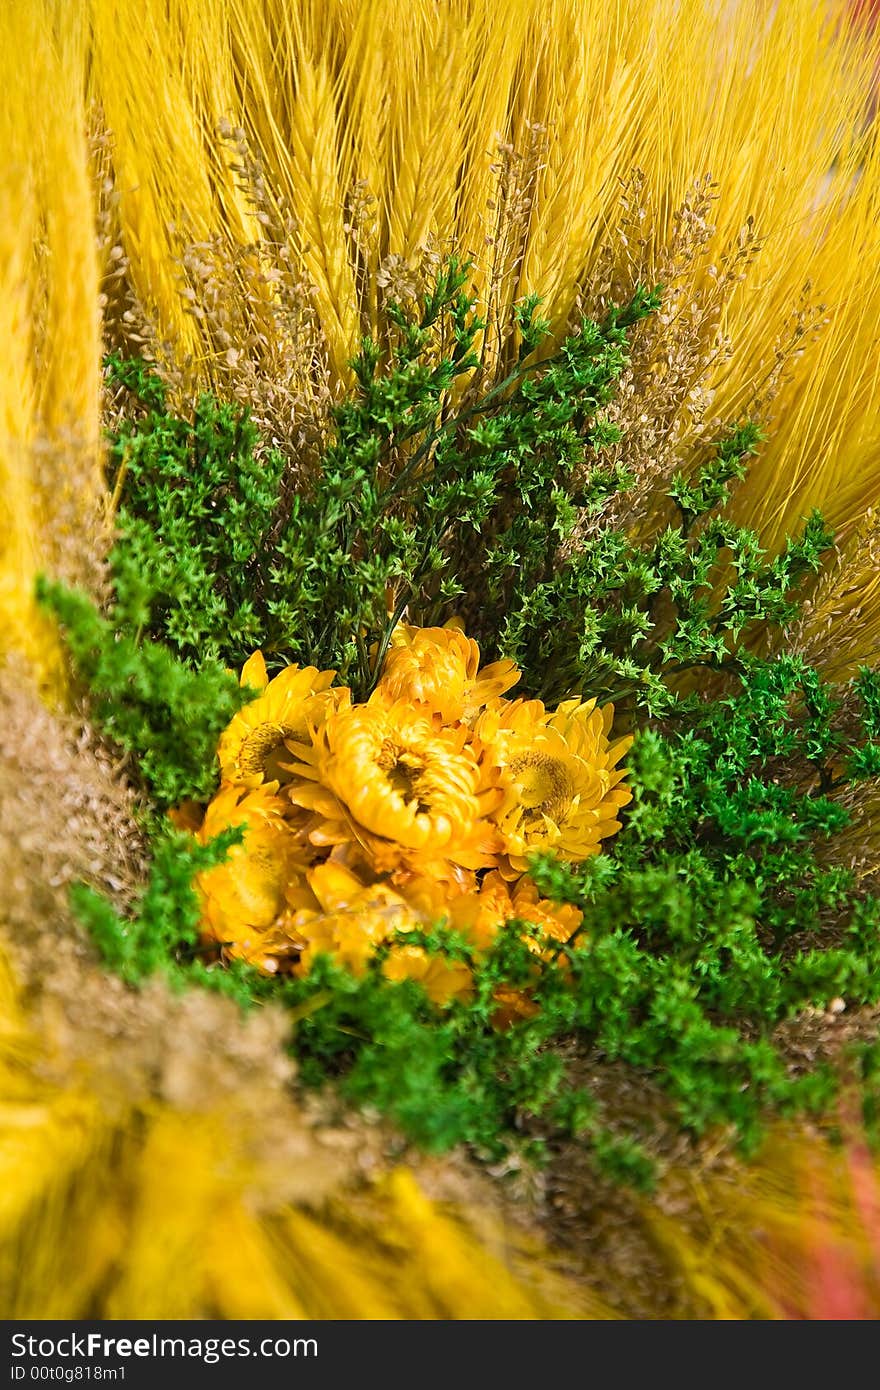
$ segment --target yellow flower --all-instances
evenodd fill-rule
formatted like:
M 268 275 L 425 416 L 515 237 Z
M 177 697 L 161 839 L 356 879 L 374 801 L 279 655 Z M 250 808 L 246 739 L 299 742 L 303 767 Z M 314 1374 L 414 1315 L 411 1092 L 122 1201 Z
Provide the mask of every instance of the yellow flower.
M 447 911 L 449 924 L 469 937 L 478 949 L 485 950 L 490 946 L 500 928 L 506 921 L 519 920 L 535 925 L 552 941 L 567 943 L 576 932 L 582 920 L 583 913 L 572 904 L 560 904 L 541 898 L 533 881 L 525 876 L 515 883 L 508 883 L 498 871 L 486 875 L 477 892 L 465 894 L 448 902 Z M 538 953 L 545 949 L 535 938 L 526 937 L 528 944 Z
M 503 694 L 520 679 L 520 673 L 511 660 L 501 660 L 479 670 L 480 652 L 475 640 L 467 638 L 456 624 L 448 624 L 443 627 L 420 628 L 401 623 L 394 630 L 376 690 L 390 703 L 401 701 L 423 705 L 436 714 L 445 725 L 470 720 L 491 700 Z
M 301 941 L 301 956 L 295 972 L 304 975 L 311 967 L 317 954 L 325 952 L 357 975 L 362 974 L 375 949 L 397 931 L 410 930 L 420 923 L 410 906 L 391 889 L 381 884 L 366 885 L 345 867 L 329 861 L 310 870 L 305 876 L 313 904 L 290 914 L 284 925 L 289 934 Z
M 400 848 L 374 838 L 371 853 L 359 842 L 351 840 L 333 846 L 329 861 L 350 871 L 363 883 L 384 882 L 408 903 L 419 918 L 427 922 L 439 921 L 445 914 L 448 900 L 461 894 L 477 890 L 478 873 L 442 859 L 429 859 L 412 852 L 402 861 Z M 293 816 L 305 818 L 307 839 L 317 823 L 310 813 L 292 805 Z
M 597 708 L 595 700 L 582 703 L 574 699 L 563 702 L 554 714 L 549 714 L 540 701 L 498 701 L 481 715 L 474 726 L 474 740 L 489 777 L 505 790 L 504 800 L 494 816 L 500 830 L 506 852 L 498 865 L 506 877 L 516 877 L 527 868 L 529 853 L 548 849 L 564 859 L 578 861 L 598 852 L 601 840 L 619 830 L 618 811 L 631 800 L 631 791 L 621 783 L 627 771 L 617 766 L 633 741 L 627 737 L 609 742 L 614 707 Z
M 525 876 L 513 886 L 512 897 L 513 917 L 537 926 L 552 941 L 563 943 L 570 941 L 577 931 L 583 919 L 583 912 L 575 904 L 557 903 L 540 897 L 537 887 L 532 880 Z M 534 943 L 536 951 L 541 949 L 539 944 Z
M 582 922 L 582 912 L 572 904 L 559 904 L 540 898 L 536 885 L 527 876 L 514 883 L 508 883 L 498 871 L 485 875 L 478 892 L 464 895 L 448 904 L 448 924 L 462 932 L 482 951 L 488 949 L 504 923 L 517 920 L 537 926 L 543 934 L 543 940 L 527 934 L 521 938 L 536 955 L 548 961 L 553 955 L 553 947 L 547 942 L 569 942 Z M 539 1011 L 527 987 L 501 986 L 492 993 L 495 1006 L 491 1016 L 492 1026 L 503 1029 L 518 1021 L 533 1017 Z M 536 962 L 533 974 L 537 975 L 540 968 Z
M 502 986 L 493 992 L 493 999 L 496 1005 L 490 1020 L 494 1028 L 501 1031 L 520 1021 L 531 1019 L 539 1013 L 539 1007 L 530 996 L 527 990 L 512 987 Z
M 265 937 L 288 905 L 291 888 L 315 854 L 311 847 L 301 842 L 285 818 L 286 804 L 265 787 L 252 790 L 224 785 L 208 806 L 197 838 L 204 844 L 232 825 L 245 826 L 244 842 L 229 849 L 225 862 L 199 874 L 194 882 L 202 904 L 202 923 L 205 939 L 221 944 L 226 954 L 247 960 L 271 972 L 278 968 L 279 943 L 274 939 L 270 950 Z
M 464 963 L 450 960 L 443 956 L 430 954 L 419 946 L 400 945 L 392 947 L 382 966 L 382 974 L 390 981 L 413 979 L 422 984 L 431 1000 L 442 1007 L 454 999 L 469 1000 L 474 993 L 471 972 Z
M 343 690 L 328 690 L 336 673 L 332 671 L 319 672 L 315 667 L 289 666 L 269 681 L 262 653 L 258 651 L 248 659 L 241 671 L 240 684 L 259 690 L 261 694 L 236 714 L 220 738 L 218 748 L 222 781 L 255 788 L 266 782 L 284 782 L 290 777 L 278 760 L 278 754 L 286 756 L 285 741 L 308 743 L 310 722 L 318 720 L 328 703 L 343 698 Z
M 313 814 L 310 838 L 315 845 L 344 845 L 350 842 L 360 846 L 374 871 L 390 871 L 400 866 L 431 872 L 428 866 L 439 861 L 474 869 L 493 865 L 499 844 L 497 832 L 489 818 L 502 799 L 499 789 L 486 788 L 466 728 L 439 728 L 426 710 L 401 701 L 390 704 L 375 695 L 363 705 L 343 705 L 327 713 L 310 746 L 287 743 L 296 761 L 288 765 L 298 776 L 286 790 L 291 802 Z
M 405 867 L 398 867 L 382 876 L 409 905 L 420 920 L 427 925 L 439 924 L 448 916 L 450 903 L 463 895 L 476 893 L 478 885 L 478 876 L 476 872 L 452 864 L 438 865 L 436 861 L 427 863 L 423 871 Z

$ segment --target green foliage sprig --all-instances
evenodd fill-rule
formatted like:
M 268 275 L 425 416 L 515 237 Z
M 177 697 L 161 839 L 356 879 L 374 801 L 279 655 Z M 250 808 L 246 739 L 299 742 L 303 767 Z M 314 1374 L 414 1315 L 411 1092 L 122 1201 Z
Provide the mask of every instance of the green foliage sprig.
M 154 834 L 149 878 L 133 916 L 123 917 L 109 901 L 83 882 L 71 886 L 71 904 L 77 916 L 90 933 L 106 964 L 131 985 L 138 985 L 158 970 L 178 984 L 191 983 L 197 977 L 201 908 L 193 882 L 194 876 L 224 861 L 229 849 L 243 839 L 242 826 L 230 827 L 205 845 L 197 844 L 190 835 L 164 825 Z M 221 974 L 211 982 L 222 986 Z
M 266 578 L 265 547 L 276 518 L 283 460 L 278 451 L 258 448 L 258 434 L 245 411 L 205 396 L 196 403 L 191 421 L 168 410 L 163 383 L 140 362 L 109 355 L 106 366 L 109 380 L 129 392 L 130 411 L 111 442 L 111 462 L 115 467 L 120 496 L 116 519 L 118 538 L 111 555 L 117 621 L 127 630 L 150 636 L 192 663 L 242 661 L 264 638 L 265 613 L 260 611 L 260 597 Z
M 60 622 L 74 667 L 89 693 L 92 720 L 133 759 L 135 771 L 159 808 L 174 805 L 185 798 L 208 799 L 217 783 L 216 747 L 220 732 L 252 692 L 240 689 L 237 680 L 215 662 L 207 659 L 197 670 L 182 661 L 164 644 L 142 639 L 139 631 L 127 631 L 123 613 L 116 609 L 104 617 L 87 596 L 40 578 L 36 597 Z

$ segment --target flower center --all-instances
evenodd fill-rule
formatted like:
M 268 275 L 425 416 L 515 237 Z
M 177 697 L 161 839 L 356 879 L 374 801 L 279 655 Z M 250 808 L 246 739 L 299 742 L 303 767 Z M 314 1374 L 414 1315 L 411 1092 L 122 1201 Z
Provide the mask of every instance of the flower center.
M 285 756 L 284 741 L 304 742 L 301 732 L 288 725 L 265 722 L 257 726 L 243 742 L 238 759 L 240 772 L 246 775 L 260 775 L 266 780 L 289 781 L 291 774 L 280 766 L 279 755 Z
M 518 789 L 522 806 L 531 813 L 530 819 L 537 820 L 546 816 L 558 823 L 570 805 L 574 787 L 562 761 L 547 754 L 538 752 L 527 752 L 514 759 L 508 766 L 508 770 Z
M 416 814 L 429 814 L 431 809 L 430 802 L 424 798 L 428 789 L 424 786 L 425 758 L 401 748 L 389 739 L 384 739 L 377 761 L 378 765 L 385 774 L 390 787 L 409 806 L 415 803 Z

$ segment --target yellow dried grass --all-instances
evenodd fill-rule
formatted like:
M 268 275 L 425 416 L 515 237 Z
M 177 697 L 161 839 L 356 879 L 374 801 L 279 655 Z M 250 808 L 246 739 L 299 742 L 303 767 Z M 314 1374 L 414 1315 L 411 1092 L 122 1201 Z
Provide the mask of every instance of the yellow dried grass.
M 50 0 L 15 0 L 0 12 L 0 80 L 4 93 L 0 121 L 4 162 L 0 177 L 0 506 L 10 522 L 0 531 L 0 627 L 3 649 L 16 648 L 28 657 L 47 689 L 60 689 L 60 660 L 52 630 L 35 612 L 32 584 L 39 569 L 55 567 L 75 536 L 79 545 L 92 531 L 102 480 L 100 449 L 100 325 L 93 203 L 86 156 L 83 76 L 85 36 L 81 15 Z
M 863 121 L 877 42 L 853 43 L 844 1 L 746 0 L 720 7 L 705 0 L 620 0 L 612 9 L 597 0 L 458 0 L 446 6 L 399 6 L 388 0 L 229 1 L 197 4 L 88 0 L 95 28 L 91 84 L 116 141 L 123 230 L 140 296 L 181 352 L 210 355 L 177 293 L 175 266 L 186 238 L 251 237 L 255 228 L 212 134 L 225 116 L 245 131 L 269 186 L 293 217 L 292 249 L 312 283 L 335 377 L 342 382 L 362 325 L 346 210 L 354 184 L 365 183 L 376 199 L 377 253 L 415 261 L 426 245 L 462 249 L 476 258 L 475 283 L 485 290 L 491 271 L 499 140 L 522 152 L 535 128 L 546 130 L 547 156 L 529 212 L 522 254 L 505 279 L 507 301 L 532 289 L 543 294 L 553 323 L 561 327 L 575 304 L 578 288 L 620 220 L 619 190 L 634 168 L 643 170 L 651 215 L 638 268 L 648 279 L 661 264 L 676 210 L 695 181 L 710 173 L 718 188 L 714 237 L 690 270 L 695 294 L 735 252 L 740 231 L 750 216 L 763 247 L 755 271 L 725 299 L 719 328 L 731 345 L 705 383 L 719 418 L 742 412 L 774 368 L 776 347 L 809 279 L 811 301 L 825 303 L 830 321 L 819 346 L 795 364 L 775 403 L 771 440 L 737 504 L 773 541 L 812 504 L 822 505 L 845 532 L 876 494 L 878 317 L 878 154 Z

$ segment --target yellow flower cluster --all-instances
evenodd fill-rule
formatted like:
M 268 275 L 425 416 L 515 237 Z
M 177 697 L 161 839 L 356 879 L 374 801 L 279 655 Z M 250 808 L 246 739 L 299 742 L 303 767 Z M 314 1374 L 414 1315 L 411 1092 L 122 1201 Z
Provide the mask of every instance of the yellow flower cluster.
M 453 623 L 441 628 L 396 627 L 375 690 L 366 702 L 353 703 L 349 689 L 332 685 L 335 673 L 291 666 L 269 681 L 262 653 L 256 652 L 241 669 L 241 684 L 261 692 L 231 722 L 218 743 L 222 785 L 199 822 L 188 822 L 204 843 L 232 824 L 245 826 L 244 838 L 223 863 L 198 877 L 206 941 L 265 970 L 304 973 L 322 951 L 359 974 L 379 945 L 393 940 L 382 968 L 390 979 L 418 978 L 436 1003 L 467 996 L 472 982 L 466 966 L 400 942 L 397 934 L 446 921 L 484 951 L 505 920 L 535 923 L 552 941 L 568 941 L 579 928 L 579 910 L 542 900 L 524 872 L 531 852 L 549 849 L 564 860 L 582 861 L 619 828 L 618 811 L 631 799 L 620 763 L 632 740 L 609 740 L 613 709 L 572 699 L 550 713 L 540 701 L 506 698 L 521 675 L 510 660 L 480 667 L 479 647 Z M 498 1004 L 506 1018 L 528 1010 L 528 1001 L 513 995 Z

